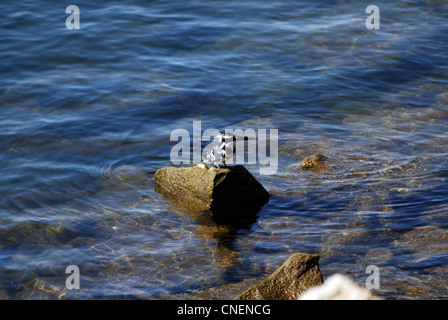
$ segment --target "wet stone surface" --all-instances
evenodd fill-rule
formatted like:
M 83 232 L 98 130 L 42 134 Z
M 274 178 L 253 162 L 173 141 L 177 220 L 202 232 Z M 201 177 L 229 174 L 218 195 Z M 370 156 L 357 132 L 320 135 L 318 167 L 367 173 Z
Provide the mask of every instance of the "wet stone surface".
M 307 157 L 299 163 L 299 168 L 315 171 L 324 170 L 332 170 L 332 168 L 325 164 L 325 161 L 329 158 L 327 157 L 322 154 L 318 153 Z

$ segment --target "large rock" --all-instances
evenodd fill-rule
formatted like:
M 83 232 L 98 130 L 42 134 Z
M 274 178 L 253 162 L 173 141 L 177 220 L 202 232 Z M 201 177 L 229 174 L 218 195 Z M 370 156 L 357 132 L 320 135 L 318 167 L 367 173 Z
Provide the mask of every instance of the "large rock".
M 267 278 L 247 290 L 236 299 L 241 300 L 296 300 L 304 292 L 310 288 L 319 285 L 323 283 L 323 277 L 318 265 L 319 255 L 300 253 L 294 253 L 282 265 Z
M 219 217 L 231 218 L 235 216 L 253 215 L 260 210 L 261 206 L 265 204 L 269 201 L 269 194 L 259 182 L 241 165 L 224 168 L 207 167 L 203 164 L 199 164 L 193 167 L 165 167 L 157 171 L 154 175 L 154 180 L 156 183 L 156 191 L 164 195 L 169 199 L 174 201 L 184 209 L 195 211 L 202 211 L 209 210 L 215 215 Z

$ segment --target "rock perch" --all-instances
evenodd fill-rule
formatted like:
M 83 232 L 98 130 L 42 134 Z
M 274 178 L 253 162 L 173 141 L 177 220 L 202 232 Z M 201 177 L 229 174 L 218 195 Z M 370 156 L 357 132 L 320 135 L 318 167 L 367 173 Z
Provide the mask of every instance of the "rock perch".
M 261 207 L 269 201 L 269 194 L 264 188 L 250 173 L 244 166 L 240 165 L 223 168 L 208 167 L 202 163 L 192 167 L 165 167 L 157 171 L 154 175 L 154 180 L 156 183 L 156 191 L 173 201 L 183 208 L 192 211 L 211 211 L 213 215 L 219 218 L 228 218 L 254 215 L 259 211 Z

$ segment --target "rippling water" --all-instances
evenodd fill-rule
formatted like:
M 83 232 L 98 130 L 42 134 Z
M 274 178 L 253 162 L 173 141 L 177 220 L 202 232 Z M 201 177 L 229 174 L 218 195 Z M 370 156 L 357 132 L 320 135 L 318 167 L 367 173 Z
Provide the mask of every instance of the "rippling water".
M 272 272 L 293 252 L 318 253 L 324 278 L 337 272 L 351 276 L 358 284 L 365 286 L 367 265 L 380 267 L 380 288 L 374 292 L 387 298 L 448 299 L 448 167 L 447 8 L 445 0 L 375 2 L 380 9 L 380 29 L 366 29 L 366 5 L 355 1 L 324 1 L 309 3 L 302 1 L 107 1 L 97 4 L 77 0 L 80 11 L 80 30 L 65 28 L 67 3 L 22 1 L 3 1 L 0 5 L 0 162 L 0 298 L 15 299 L 139 298 L 148 299 L 183 298 L 233 298 L 251 283 Z M 178 127 L 191 131 L 193 121 L 202 121 L 202 128 L 275 128 L 279 130 L 279 169 L 275 176 L 258 176 L 258 164 L 246 166 L 273 196 L 252 222 L 241 226 L 216 225 L 207 215 L 197 216 L 181 211 L 154 191 L 153 172 L 171 164 L 169 154 L 174 143 L 170 141 L 170 132 Z M 318 151 L 328 157 L 326 164 L 334 170 L 310 171 L 298 169 L 301 159 Z M 81 275 L 80 290 L 67 290 L 65 268 L 77 264 Z

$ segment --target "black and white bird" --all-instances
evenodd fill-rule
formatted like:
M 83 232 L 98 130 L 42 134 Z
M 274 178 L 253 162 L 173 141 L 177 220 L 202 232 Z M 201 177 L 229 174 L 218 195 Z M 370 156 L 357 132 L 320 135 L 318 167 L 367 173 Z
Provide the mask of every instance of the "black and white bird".
M 209 165 L 215 165 L 218 169 L 220 164 L 224 164 L 226 167 L 226 161 L 235 155 L 236 151 L 236 143 L 237 137 L 233 134 L 226 134 L 222 132 L 214 136 L 217 141 L 217 145 L 212 148 L 206 152 L 203 156 L 202 162 Z

